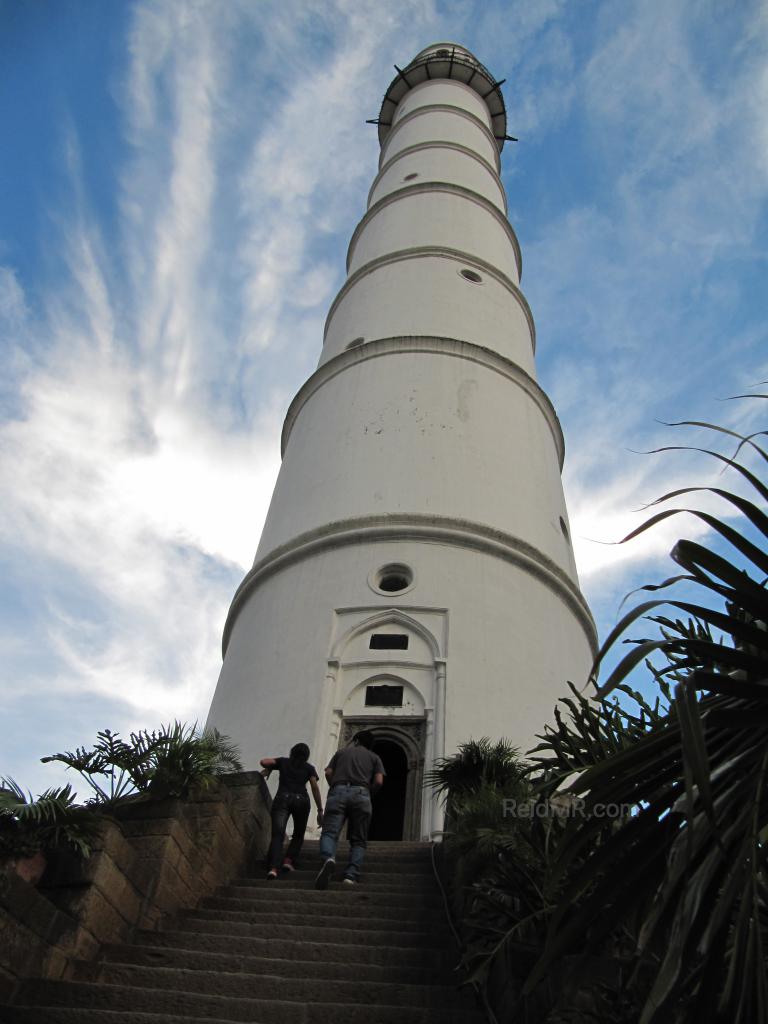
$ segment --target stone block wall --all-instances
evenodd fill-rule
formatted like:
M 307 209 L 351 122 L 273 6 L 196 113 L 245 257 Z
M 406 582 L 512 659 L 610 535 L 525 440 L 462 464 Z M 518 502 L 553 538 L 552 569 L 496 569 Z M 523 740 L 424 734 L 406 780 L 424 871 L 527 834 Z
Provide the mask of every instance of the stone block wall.
M 0 871 L 0 1002 L 8 998 L 16 982 L 28 977 L 67 978 L 74 960 L 94 958 L 102 944 L 129 941 L 135 929 L 156 929 L 163 917 L 193 906 L 232 877 L 254 870 L 266 853 L 270 835 L 270 797 L 262 776 L 256 772 L 245 772 L 223 777 L 223 784 L 192 799 L 159 801 L 137 800 L 119 808 L 113 821 L 106 823 L 100 840 L 86 861 L 64 850 L 52 858 L 37 890 L 12 874 Z
M 61 911 L 35 888 L 12 873 L 0 872 L 0 1003 L 8 1001 L 18 979 L 41 976 L 53 978 L 63 977 L 67 966 L 67 949 L 71 948 L 77 932 L 77 922 Z

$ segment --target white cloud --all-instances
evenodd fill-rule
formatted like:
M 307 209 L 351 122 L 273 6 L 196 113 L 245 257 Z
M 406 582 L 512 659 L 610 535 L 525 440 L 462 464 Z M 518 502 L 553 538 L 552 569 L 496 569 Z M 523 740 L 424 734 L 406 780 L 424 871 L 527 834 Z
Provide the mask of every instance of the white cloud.
M 206 344 L 222 345 L 206 286 L 211 272 L 210 217 L 217 184 L 213 108 L 220 55 L 205 9 L 146 5 L 136 8 L 132 76 L 124 97 L 135 157 L 122 177 L 123 251 L 112 245 L 109 260 L 82 191 L 76 138 L 70 133 L 66 143 L 75 201 L 68 216 L 57 214 L 70 277 L 36 298 L 45 313 L 32 323 L 16 276 L 6 267 L 0 275 L 0 312 L 22 369 L 21 408 L 0 429 L 0 485 L 5 496 L 0 538 L 8 564 L 19 567 L 15 601 L 36 606 L 35 668 L 28 669 L 22 690 L 8 690 L 7 705 L 34 690 L 46 695 L 89 692 L 110 701 L 116 722 L 151 725 L 160 717 L 202 718 L 218 671 L 221 626 L 234 587 L 252 559 L 278 465 L 281 389 L 273 387 L 254 397 L 258 407 L 238 429 L 218 429 L 206 403 Z M 8 634 L 2 637 L 3 654 L 18 663 L 31 646 Z M 79 743 L 106 722 L 83 722 Z M 35 364 L 23 357 L 27 347 L 40 353 Z M 167 147 L 156 149 L 159 134 L 167 134 Z

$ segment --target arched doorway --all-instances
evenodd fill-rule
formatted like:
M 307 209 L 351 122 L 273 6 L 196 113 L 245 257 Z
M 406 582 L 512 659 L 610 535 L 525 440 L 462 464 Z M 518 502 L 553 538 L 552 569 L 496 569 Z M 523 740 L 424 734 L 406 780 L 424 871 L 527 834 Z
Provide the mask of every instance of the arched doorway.
M 342 719 L 339 747 L 347 746 L 356 732 L 367 728 L 374 734 L 374 750 L 381 758 L 387 774 L 382 790 L 374 796 L 372 824 L 369 839 L 414 841 L 421 838 L 422 789 L 424 765 L 425 719 L 418 718 L 355 717 Z
M 398 841 L 403 839 L 408 777 L 408 759 L 405 751 L 401 745 L 393 740 L 385 738 L 375 739 L 373 750 L 381 759 L 386 773 L 385 786 L 373 796 L 373 815 L 369 835 L 370 840 L 383 840 Z

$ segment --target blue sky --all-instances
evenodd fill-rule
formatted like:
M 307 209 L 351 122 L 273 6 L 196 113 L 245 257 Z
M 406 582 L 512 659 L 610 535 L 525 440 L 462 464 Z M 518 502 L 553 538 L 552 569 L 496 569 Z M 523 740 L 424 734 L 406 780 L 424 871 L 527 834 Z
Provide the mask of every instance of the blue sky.
M 539 376 L 562 420 L 567 444 L 565 483 L 582 584 L 604 635 L 628 589 L 662 576 L 679 523 L 624 548 L 606 546 L 640 522 L 639 506 L 673 487 L 712 480 L 709 464 L 686 456 L 631 454 L 676 439 L 656 421 L 699 417 L 755 430 L 760 403 L 721 403 L 768 377 L 765 319 L 768 158 L 768 7 L 763 3 L 566 0 L 507 2 L 183 0 L 0 0 L 0 348 L 0 648 L 2 707 L 0 770 L 35 790 L 62 781 L 55 767 L 38 765 L 39 756 L 88 742 L 105 726 L 122 730 L 205 717 L 220 666 L 220 632 L 232 594 L 253 557 L 278 466 L 280 425 L 289 400 L 317 362 L 327 307 L 343 280 L 344 254 L 377 166 L 375 116 L 394 69 L 432 41 L 455 40 L 467 45 L 505 84 L 510 132 L 521 140 L 503 151 L 504 182 L 524 261 L 523 286 L 537 322 Z

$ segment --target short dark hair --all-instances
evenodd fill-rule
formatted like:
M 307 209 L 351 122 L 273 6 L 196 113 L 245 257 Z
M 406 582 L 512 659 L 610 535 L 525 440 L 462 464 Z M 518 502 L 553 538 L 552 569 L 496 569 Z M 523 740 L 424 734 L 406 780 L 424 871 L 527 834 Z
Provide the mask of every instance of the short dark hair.
M 353 737 L 353 742 L 364 747 L 369 750 L 372 749 L 374 742 L 374 734 L 369 730 L 363 730 L 356 733 Z
M 306 743 L 297 743 L 290 749 L 290 760 L 295 763 L 305 763 L 308 759 L 310 751 Z

